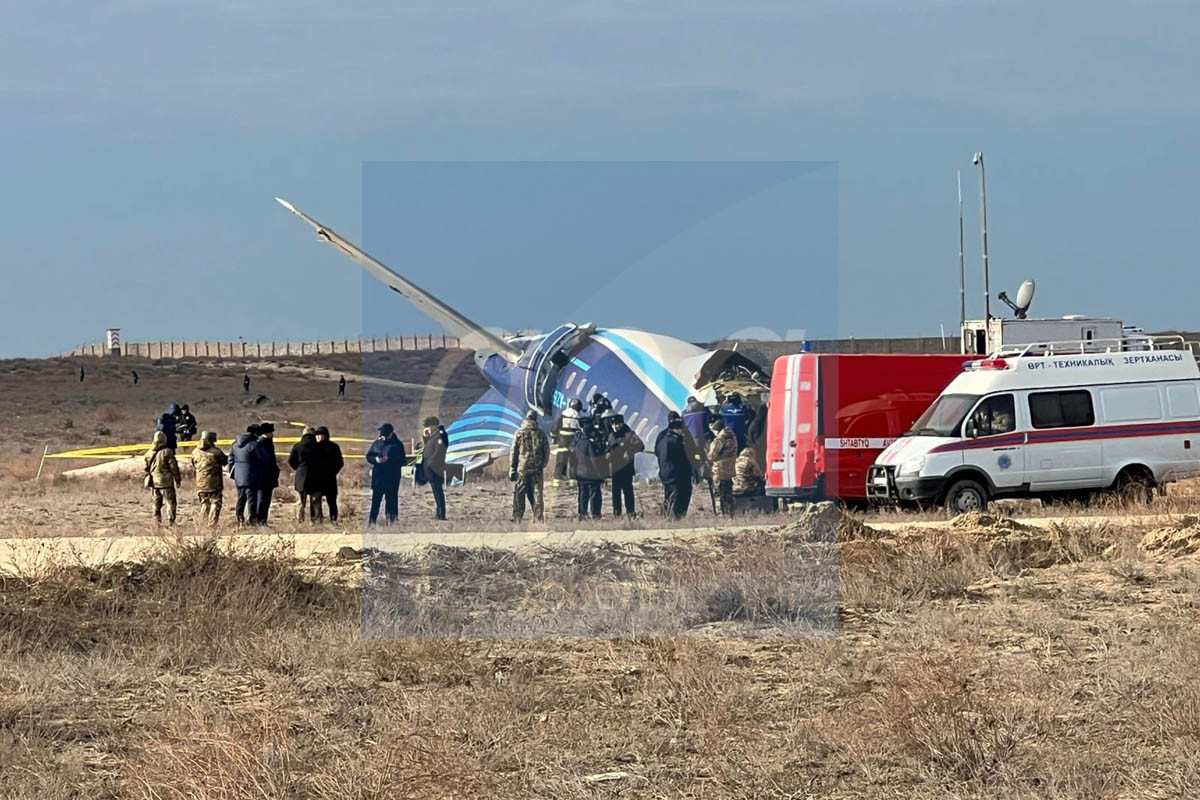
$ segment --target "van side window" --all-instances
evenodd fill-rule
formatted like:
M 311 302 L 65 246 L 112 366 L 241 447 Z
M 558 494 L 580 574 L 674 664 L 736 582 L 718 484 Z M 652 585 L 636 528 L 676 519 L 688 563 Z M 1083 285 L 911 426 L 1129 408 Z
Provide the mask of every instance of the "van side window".
M 1195 419 L 1200 417 L 1200 402 L 1198 398 L 1196 385 L 1192 383 L 1167 387 L 1167 398 L 1171 419 Z
M 1015 428 L 1015 406 L 1013 394 L 1004 394 L 987 398 L 976 408 L 971 417 L 976 436 L 982 437 L 1013 432 Z
M 1034 429 L 1091 426 L 1096 421 L 1090 392 L 1084 390 L 1035 393 L 1029 395 L 1031 423 Z

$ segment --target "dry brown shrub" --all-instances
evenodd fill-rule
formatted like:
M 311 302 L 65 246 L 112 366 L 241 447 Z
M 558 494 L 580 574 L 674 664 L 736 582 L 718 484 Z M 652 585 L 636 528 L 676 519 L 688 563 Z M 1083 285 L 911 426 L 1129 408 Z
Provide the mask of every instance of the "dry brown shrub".
M 126 417 L 125 413 L 113 405 L 101 405 L 96 412 L 97 417 L 101 422 L 110 423 L 122 422 Z

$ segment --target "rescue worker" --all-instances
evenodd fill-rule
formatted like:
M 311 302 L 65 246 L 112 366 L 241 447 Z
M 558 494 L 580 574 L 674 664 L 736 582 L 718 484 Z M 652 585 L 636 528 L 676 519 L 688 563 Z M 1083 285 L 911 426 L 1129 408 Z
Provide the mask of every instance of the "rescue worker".
M 447 450 L 449 444 L 448 435 L 437 416 L 428 416 L 423 422 L 423 435 L 424 441 L 421 460 L 421 471 L 426 482 L 430 485 L 435 505 L 435 520 L 446 520 L 446 507 L 444 489 Z
M 598 392 L 593 395 L 589 412 L 594 422 L 603 433 L 607 436 L 607 430 L 599 427 L 605 414 L 612 410 L 612 406 L 610 400 L 603 394 Z
M 601 433 L 598 423 L 589 417 L 584 420 L 581 433 L 576 443 L 577 458 L 576 471 L 578 494 L 578 515 L 581 520 L 586 519 L 590 516 L 595 519 L 601 519 L 603 481 L 608 477 L 607 438 Z
M 625 424 L 623 414 L 613 414 L 608 420 L 610 428 L 609 451 L 609 470 L 611 477 L 612 504 L 614 516 L 619 517 L 624 511 L 631 518 L 636 515 L 634 486 L 635 468 L 635 455 L 645 450 L 645 444 L 635 432 Z
M 746 446 L 746 433 L 748 424 L 752 421 L 754 416 L 752 411 L 744 406 L 741 395 L 736 392 L 732 392 L 720 409 L 720 415 L 727 429 L 731 430 L 736 438 L 739 452 Z
M 558 486 L 562 478 L 568 486 L 575 482 L 575 441 L 581 429 L 582 404 L 580 400 L 574 398 L 560 414 L 556 421 L 552 433 L 555 457 L 553 485 Z
M 385 423 L 378 428 L 379 437 L 373 442 L 366 456 L 367 462 L 372 465 L 371 476 L 372 497 L 368 525 L 376 525 L 381 503 L 384 505 L 386 524 L 394 524 L 399 516 L 398 492 L 403 469 L 407 456 L 403 443 L 395 436 L 393 424 Z
M 298 522 L 304 522 L 307 514 L 310 522 L 315 523 L 323 520 L 322 494 L 325 486 L 325 482 L 320 461 L 321 455 L 316 439 L 316 428 L 306 427 L 297 443 L 293 446 L 288 459 L 288 464 L 294 471 L 294 489 L 299 494 Z
M 153 490 L 153 505 L 155 521 L 161 526 L 164 504 L 167 512 L 167 524 L 172 526 L 176 523 L 177 507 L 176 489 L 181 483 L 181 476 L 174 450 L 167 446 L 167 436 L 160 430 L 154 433 L 151 449 L 144 455 L 144 470 L 147 477 L 147 486 Z
M 331 440 L 329 429 L 325 426 L 317 426 L 315 436 L 320 453 L 320 462 L 322 466 L 322 473 L 323 485 L 321 489 L 321 493 L 328 505 L 330 522 L 338 521 L 338 475 L 344 466 L 344 459 L 339 445 Z
M 246 431 L 238 436 L 230 452 L 229 471 L 234 480 L 237 491 L 235 514 L 238 525 L 248 524 L 253 525 L 257 524 L 258 489 L 261 481 L 259 468 L 254 456 L 254 449 L 257 444 L 259 427 L 257 423 L 247 427 Z
M 244 393 L 248 393 L 250 388 L 250 376 L 246 373 L 243 378 L 243 383 Z
M 168 447 L 173 451 L 177 450 L 176 427 L 176 421 L 179 411 L 179 407 L 172 403 L 167 409 L 165 413 L 160 416 L 157 422 L 156 430 L 164 434 Z
M 212 527 L 217 527 L 223 504 L 223 471 L 229 460 L 225 453 L 216 445 L 217 437 L 216 432 L 204 431 L 192 455 L 195 472 L 196 491 L 200 507 L 200 520 Z
M 544 471 L 549 455 L 549 439 L 539 426 L 537 412 L 531 409 L 515 435 L 510 455 L 509 479 L 515 483 L 513 496 L 512 521 L 519 521 L 523 518 L 527 500 L 532 505 L 535 521 L 542 521 L 544 517 Z
M 197 420 L 191 413 L 187 404 L 183 404 L 180 408 L 177 419 L 176 430 L 177 436 L 179 441 L 191 441 L 197 432 L 198 426 Z
M 707 459 L 711 466 L 712 478 L 716 483 L 716 488 L 721 514 L 732 515 L 734 511 L 733 488 L 733 479 L 735 475 L 735 462 L 739 451 L 736 438 L 733 433 L 725 425 L 724 421 L 719 417 L 712 420 L 709 427 L 714 437 L 708 448 Z
M 678 520 L 686 515 L 692 494 L 692 461 L 687 452 L 684 436 L 686 430 L 682 419 L 676 414 L 674 418 L 669 418 L 666 429 L 656 438 L 655 451 L 659 466 L 659 475 L 664 491 L 664 514 Z
M 345 394 L 346 385 L 346 381 L 344 375 L 342 375 L 339 380 L 338 385 L 338 398 L 344 398 Z
M 735 497 L 758 496 L 765 493 L 765 479 L 762 471 L 757 462 L 757 455 L 752 447 L 748 446 L 739 453 L 735 463 L 735 471 L 732 490 Z
M 272 423 L 266 422 L 259 425 L 259 434 L 253 453 L 253 457 L 258 465 L 260 481 L 257 493 L 257 523 L 263 525 L 267 524 L 274 490 L 279 484 L 280 471 L 274 446 L 273 437 L 275 429 Z

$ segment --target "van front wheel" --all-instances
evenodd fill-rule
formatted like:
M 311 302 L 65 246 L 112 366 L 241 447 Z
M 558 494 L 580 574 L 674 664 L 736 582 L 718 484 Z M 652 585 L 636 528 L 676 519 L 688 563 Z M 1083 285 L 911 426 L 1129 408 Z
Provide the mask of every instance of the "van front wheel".
M 975 480 L 963 479 L 955 482 L 951 485 L 945 497 L 944 506 L 949 516 L 953 517 L 970 512 L 981 512 L 986 510 L 988 503 L 987 489 Z

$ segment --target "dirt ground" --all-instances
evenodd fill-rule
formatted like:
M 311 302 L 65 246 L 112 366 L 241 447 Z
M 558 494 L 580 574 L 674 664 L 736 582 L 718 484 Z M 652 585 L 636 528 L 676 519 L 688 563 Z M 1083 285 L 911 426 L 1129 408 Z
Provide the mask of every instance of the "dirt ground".
M 1195 486 L 1181 486 L 1145 510 L 1112 505 L 1053 509 L 1062 522 L 1034 529 L 1020 520 L 1048 510 L 1021 503 L 935 527 L 926 519 L 813 512 L 736 520 L 742 528 L 683 541 L 662 537 L 622 545 L 600 542 L 518 551 L 433 545 L 402 553 L 353 550 L 299 563 L 285 546 L 255 550 L 211 543 L 170 543 L 155 557 L 97 567 L 62 562 L 0 580 L 0 798 L 93 798 L 695 797 L 700 798 L 1186 798 L 1200 796 L 1200 526 Z M 72 482 L 51 475 L 34 483 L 27 461 L 36 451 L 138 440 L 168 401 L 190 401 L 198 416 L 232 428 L 302 407 L 301 418 L 355 431 L 389 413 L 405 431 L 419 419 L 425 393 L 378 386 L 365 413 L 359 395 L 338 403 L 330 380 L 273 372 L 252 377 L 270 403 L 242 407 L 239 367 L 148 365 L 139 394 L 97 365 L 82 391 L 70 362 L 8 362 L 0 367 L 0 412 L 9 423 L 0 450 L 0 535 L 34 537 L 153 535 L 144 495 L 133 481 Z M 509 530 L 508 483 L 480 480 L 452 490 L 448 529 Z M 428 496 L 404 489 L 405 530 L 434 530 Z M 440 408 L 463 407 L 483 390 L 476 377 L 461 367 Z M 553 494 L 546 529 L 573 526 L 569 491 Z M 410 382 L 439 368 L 414 359 L 392 365 L 393 379 Z M 293 531 L 294 500 L 283 490 L 274 531 Z M 341 525 L 361 532 L 361 494 Z M 688 526 L 714 524 L 701 496 Z M 186 490 L 181 531 L 195 531 Z M 644 486 L 638 499 L 652 509 L 656 487 Z M 649 515 L 619 527 L 662 526 Z

